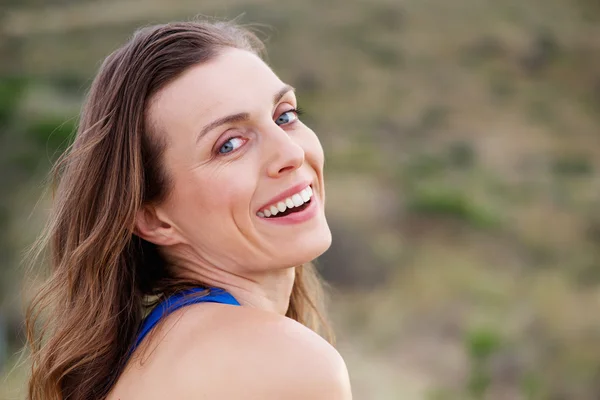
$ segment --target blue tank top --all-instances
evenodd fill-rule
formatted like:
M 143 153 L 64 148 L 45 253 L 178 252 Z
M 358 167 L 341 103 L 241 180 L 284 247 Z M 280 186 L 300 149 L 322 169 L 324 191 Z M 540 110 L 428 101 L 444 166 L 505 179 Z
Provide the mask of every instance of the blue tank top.
M 231 294 L 220 288 L 209 288 L 208 294 L 202 296 L 196 294 L 208 290 L 204 288 L 194 288 L 179 292 L 167 298 L 159 303 L 146 317 L 143 321 L 141 328 L 131 352 L 132 353 L 140 344 L 146 336 L 159 322 L 159 321 L 180 308 L 190 305 L 198 303 L 210 302 L 240 306 L 240 304 Z

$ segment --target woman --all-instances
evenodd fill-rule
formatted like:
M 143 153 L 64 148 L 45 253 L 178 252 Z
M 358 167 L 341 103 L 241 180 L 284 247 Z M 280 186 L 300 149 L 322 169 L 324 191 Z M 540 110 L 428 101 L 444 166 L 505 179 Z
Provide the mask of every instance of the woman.
M 324 214 L 323 153 L 317 136 L 299 120 L 300 113 L 292 87 L 282 82 L 260 58 L 261 44 L 251 33 L 230 23 L 189 22 L 156 26 L 139 30 L 130 41 L 105 60 L 89 92 L 74 143 L 55 168 L 60 177 L 50 221 L 38 249 L 49 247 L 52 276 L 33 304 L 28 319 L 33 366 L 29 386 L 29 399 L 347 399 L 351 398 L 347 368 L 335 348 L 315 333 L 323 323 L 318 309 L 320 284 L 309 262 L 327 249 L 332 239 Z

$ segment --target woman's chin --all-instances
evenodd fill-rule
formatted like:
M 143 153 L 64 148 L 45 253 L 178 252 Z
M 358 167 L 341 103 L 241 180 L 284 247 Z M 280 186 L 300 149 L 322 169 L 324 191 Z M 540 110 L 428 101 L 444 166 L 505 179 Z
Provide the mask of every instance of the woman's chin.
M 285 246 L 281 246 L 280 250 L 285 249 L 285 258 L 289 260 L 284 264 L 292 266 L 300 265 L 313 261 L 327 251 L 331 245 L 332 241 L 332 236 L 329 229 L 326 225 L 317 232 L 313 231 L 310 235 L 304 235 L 295 239 Z

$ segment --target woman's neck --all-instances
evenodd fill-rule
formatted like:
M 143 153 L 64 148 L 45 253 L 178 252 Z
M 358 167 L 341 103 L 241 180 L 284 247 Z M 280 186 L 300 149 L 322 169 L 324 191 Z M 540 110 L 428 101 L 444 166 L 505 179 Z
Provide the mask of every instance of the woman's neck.
M 222 288 L 234 296 L 241 305 L 260 309 L 285 315 L 288 309 L 292 290 L 295 278 L 295 268 L 291 267 L 257 272 L 245 272 L 234 274 L 221 268 L 211 265 L 204 261 L 197 260 L 189 255 L 180 254 L 179 256 L 168 258 L 173 267 L 173 272 L 186 280 L 198 282 L 206 286 Z
M 263 273 L 259 280 L 251 280 L 247 279 L 234 283 L 224 282 L 218 286 L 223 288 L 235 297 L 241 305 L 248 306 L 280 314 L 285 315 L 288 309 L 295 276 L 295 272 L 294 268 L 287 268 Z

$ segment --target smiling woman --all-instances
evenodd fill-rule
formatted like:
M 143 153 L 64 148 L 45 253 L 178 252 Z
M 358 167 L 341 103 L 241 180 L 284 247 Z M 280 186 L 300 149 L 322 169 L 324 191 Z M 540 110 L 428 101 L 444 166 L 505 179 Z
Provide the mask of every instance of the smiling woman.
M 27 322 L 33 362 L 29 388 L 29 399 L 308 399 L 351 399 L 348 375 L 343 361 L 333 346 L 314 332 L 328 331 L 320 309 L 321 284 L 310 263 L 330 246 L 331 236 L 324 214 L 323 150 L 316 135 L 299 118 L 300 112 L 293 88 L 279 79 L 260 57 L 262 46 L 253 34 L 231 23 L 198 21 L 155 26 L 139 30 L 128 43 L 106 58 L 89 92 L 74 143 L 54 168 L 58 182 L 49 224 L 37 244 L 38 254 L 49 247 L 52 275 L 31 306 Z

